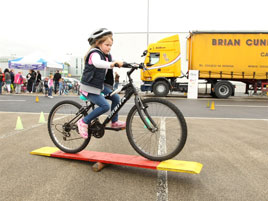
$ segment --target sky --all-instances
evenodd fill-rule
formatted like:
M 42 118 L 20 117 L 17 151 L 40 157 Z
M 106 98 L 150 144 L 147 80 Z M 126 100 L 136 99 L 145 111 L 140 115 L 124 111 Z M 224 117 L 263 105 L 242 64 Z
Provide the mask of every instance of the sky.
M 149 3 L 149 32 L 187 32 L 196 30 L 245 31 L 254 31 L 259 30 L 264 31 L 268 31 L 267 17 L 267 4 L 265 0 L 246 1 L 234 0 L 170 0 L 65 0 L 0 0 L 1 5 L 0 20 L 0 56 L 11 56 L 9 55 L 23 56 L 37 51 L 42 52 L 58 60 L 64 60 L 66 55 L 71 55 L 83 56 L 89 47 L 87 40 L 91 32 L 101 27 L 105 27 L 111 29 L 114 33 L 129 32 L 147 32 L 148 1 Z

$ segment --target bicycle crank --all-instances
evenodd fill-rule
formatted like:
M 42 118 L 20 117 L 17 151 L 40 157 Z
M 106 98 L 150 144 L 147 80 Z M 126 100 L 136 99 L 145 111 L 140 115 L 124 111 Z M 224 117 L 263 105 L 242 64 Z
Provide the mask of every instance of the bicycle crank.
M 100 138 L 103 137 L 103 136 L 105 132 L 104 126 L 98 121 L 100 120 L 94 120 L 93 124 L 92 122 L 88 130 L 88 133 L 92 135 L 96 138 Z

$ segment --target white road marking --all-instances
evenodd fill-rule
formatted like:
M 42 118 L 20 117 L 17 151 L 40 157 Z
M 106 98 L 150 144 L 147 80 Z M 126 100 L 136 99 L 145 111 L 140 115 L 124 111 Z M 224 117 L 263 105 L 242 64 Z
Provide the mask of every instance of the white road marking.
M 45 125 L 47 124 L 36 124 L 34 125 L 33 125 L 30 127 L 22 130 L 14 131 L 8 133 L 4 135 L 0 136 L 0 140 L 5 138 L 10 137 L 14 135 L 19 134 L 19 133 L 27 131 L 32 129 L 35 128 Z
M 35 124 L 30 127 L 25 129 L 12 131 L 8 133 L 1 136 L 0 135 L 0 140 L 5 138 L 10 137 L 14 135 L 18 134 L 25 131 L 31 130 L 31 129 L 39 127 L 43 125 L 47 126 L 47 124 Z M 66 115 L 60 117 L 58 117 L 54 119 L 55 121 L 58 120 L 62 119 L 66 117 Z
M 32 114 L 36 115 L 37 114 L 41 114 L 38 112 L 14 112 L 4 111 L 0 111 L 0 113 L 14 114 L 19 114 L 17 113 L 22 114 Z M 50 114 L 48 113 L 43 113 L 46 114 Z
M 158 170 L 157 189 L 157 201 L 168 201 L 168 186 L 167 175 L 167 171 Z M 166 131 L 165 118 L 161 118 L 160 128 L 160 133 L 158 149 L 158 154 L 161 155 L 166 153 Z
M 245 118 L 223 118 L 219 117 L 221 118 L 216 117 L 212 118 L 214 117 L 185 117 L 185 119 L 194 119 L 209 120 L 207 119 L 212 120 L 238 120 L 253 121 L 268 121 L 268 119 L 261 119 Z
M 184 116 L 186 120 L 187 119 L 209 119 L 214 120 L 212 119 L 219 120 L 244 120 L 248 121 L 246 120 L 257 121 L 268 121 L 268 117 L 267 119 L 247 118 L 236 118 L 214 117 L 190 117 Z M 0 113 L 16 114 L 20 113 L 18 114 L 39 114 L 41 113 L 27 112 L 12 112 L 0 111 Z M 120 117 L 125 118 L 128 116 L 126 115 L 120 115 Z M 103 116 L 102 114 L 102 117 L 106 117 L 108 116 L 104 114 Z M 43 113 L 46 114 L 50 114 L 48 113 Z M 175 116 L 174 118 L 176 118 Z
M 10 100 L 6 99 L 8 100 L 0 100 L 0 102 L 23 102 L 27 100 Z
M 218 104 L 215 106 L 220 107 L 242 107 L 257 108 L 268 108 L 268 106 L 264 106 L 250 105 L 218 105 Z

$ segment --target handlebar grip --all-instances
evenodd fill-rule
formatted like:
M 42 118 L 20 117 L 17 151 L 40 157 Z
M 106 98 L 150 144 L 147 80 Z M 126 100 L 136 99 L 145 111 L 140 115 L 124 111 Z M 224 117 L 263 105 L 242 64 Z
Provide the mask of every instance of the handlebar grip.
M 144 67 L 143 63 L 139 64 L 141 65 L 132 64 L 125 62 L 124 61 L 122 67 L 127 68 L 134 68 L 138 69 L 136 68 L 143 69 Z M 114 64 L 115 67 L 119 67 L 119 64 L 117 63 Z
M 129 63 L 125 62 L 123 62 L 123 67 L 127 68 L 128 67 L 130 66 Z

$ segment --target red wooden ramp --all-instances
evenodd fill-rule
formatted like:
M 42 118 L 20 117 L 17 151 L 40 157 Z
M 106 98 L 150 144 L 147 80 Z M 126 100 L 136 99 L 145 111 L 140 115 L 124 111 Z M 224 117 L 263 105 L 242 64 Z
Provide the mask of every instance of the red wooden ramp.
M 182 172 L 194 174 L 199 174 L 203 166 L 201 163 L 188 161 L 174 160 L 168 160 L 160 162 L 156 161 L 151 161 L 140 156 L 130 155 L 117 154 L 102 152 L 90 151 L 84 150 L 80 152 L 75 154 L 71 154 L 60 151 L 58 148 L 52 147 L 45 147 L 32 151 L 31 154 L 38 155 L 48 156 L 52 157 L 63 158 L 78 160 L 94 162 L 99 162 L 107 164 L 123 165 L 141 168 L 153 169 L 169 171 Z

